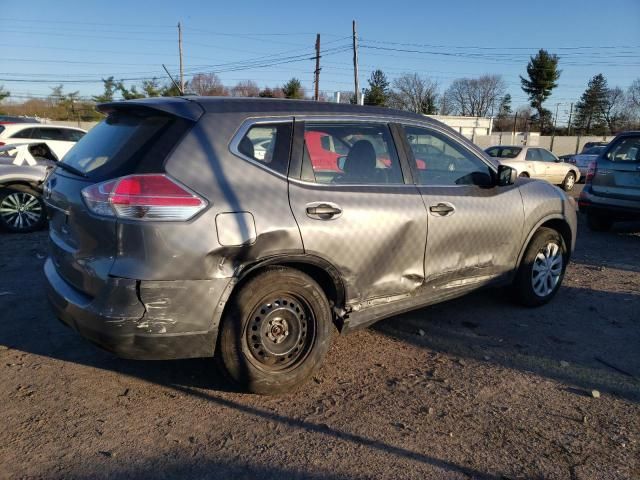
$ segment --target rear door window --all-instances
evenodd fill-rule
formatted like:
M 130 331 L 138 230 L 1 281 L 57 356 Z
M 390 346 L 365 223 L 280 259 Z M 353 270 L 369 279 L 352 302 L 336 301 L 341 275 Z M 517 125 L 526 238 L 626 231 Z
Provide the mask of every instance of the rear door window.
M 57 128 L 34 128 L 33 131 L 34 131 L 31 138 L 46 140 L 50 140 L 59 141 L 64 140 L 64 138 L 61 130 Z
M 555 162 L 556 158 L 553 154 L 548 151 L 544 149 L 538 149 L 542 158 L 543 161 L 548 162 Z
M 402 184 L 404 181 L 398 158 L 389 128 L 386 124 L 379 124 L 359 122 L 347 123 L 310 122 L 305 124 L 302 175 L 303 180 L 327 184 Z
M 62 129 L 60 130 L 61 134 L 61 139 L 65 141 L 76 142 L 80 140 L 84 135 L 84 132 L 76 130 L 66 129 Z
M 541 157 L 539 149 L 535 148 L 529 148 L 526 154 L 526 160 L 531 161 L 542 161 L 542 157 Z

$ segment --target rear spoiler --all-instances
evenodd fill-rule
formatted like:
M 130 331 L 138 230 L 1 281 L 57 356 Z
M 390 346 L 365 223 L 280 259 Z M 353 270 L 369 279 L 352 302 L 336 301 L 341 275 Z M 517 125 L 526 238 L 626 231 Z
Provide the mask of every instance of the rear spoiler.
M 193 121 L 197 121 L 204 113 L 204 109 L 197 102 L 184 97 L 156 97 L 152 98 L 147 98 L 98 104 L 96 108 L 99 112 L 106 114 L 116 111 L 125 111 L 129 110 L 150 113 L 154 111 L 165 113 L 185 119 Z

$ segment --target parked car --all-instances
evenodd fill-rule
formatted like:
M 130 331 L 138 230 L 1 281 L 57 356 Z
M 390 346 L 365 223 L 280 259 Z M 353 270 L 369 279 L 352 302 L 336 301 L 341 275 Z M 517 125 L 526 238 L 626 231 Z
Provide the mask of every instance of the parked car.
M 83 137 L 51 173 L 44 191 L 50 214 L 51 254 L 44 265 L 50 300 L 59 319 L 95 343 L 126 358 L 159 359 L 216 356 L 229 377 L 252 392 L 269 393 L 288 391 L 312 375 L 328 350 L 334 324 L 342 334 L 396 314 L 446 300 L 489 285 L 513 285 L 516 298 L 529 307 L 548 303 L 558 291 L 575 242 L 576 232 L 575 202 L 549 183 L 517 178 L 515 169 L 493 162 L 477 147 L 447 126 L 421 115 L 373 107 L 286 100 L 190 97 L 112 102 L 98 108 L 109 116 Z M 316 174 L 315 167 L 326 159 L 305 146 L 305 139 L 317 134 L 345 147 L 341 168 Z M 272 138 L 272 155 L 257 157 L 253 139 Z M 417 154 L 428 144 L 432 148 L 426 168 L 418 168 Z
M 606 145 L 598 145 L 600 146 L 595 146 L 583 151 L 583 153 L 572 156 L 568 161 L 570 163 L 574 165 L 579 169 L 581 177 L 586 177 L 588 170 L 589 165 L 606 149 Z
M 0 125 L 0 146 L 34 141 L 45 142 L 60 160 L 78 140 L 83 137 L 86 131 L 78 128 L 54 125 L 19 123 L 8 124 Z
M 528 146 L 494 146 L 486 149 L 485 152 L 492 157 L 497 158 L 501 164 L 509 166 L 517 170 L 519 176 L 546 180 L 555 185 L 559 185 L 566 191 L 572 190 L 575 184 L 580 178 L 580 170 L 573 165 L 563 162 L 551 152 L 544 148 Z
M 633 220 L 640 220 L 640 131 L 623 132 L 615 137 L 606 148 L 604 152 L 591 162 L 584 187 L 579 198 L 579 205 L 580 211 L 586 214 L 588 225 L 593 231 L 608 231 L 616 221 Z
M 39 229 L 46 224 L 46 211 L 42 196 L 42 186 L 48 173 L 55 165 L 58 159 L 45 142 L 31 142 L 25 144 L 2 146 L 0 150 L 0 228 L 11 232 L 22 233 Z
M 25 123 L 41 123 L 38 119 L 34 117 L 20 116 L 0 115 L 0 124 Z

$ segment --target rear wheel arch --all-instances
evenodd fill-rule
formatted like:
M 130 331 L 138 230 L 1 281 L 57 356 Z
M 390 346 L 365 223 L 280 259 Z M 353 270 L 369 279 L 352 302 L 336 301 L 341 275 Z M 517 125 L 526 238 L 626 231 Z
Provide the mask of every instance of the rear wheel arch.
M 339 312 L 344 309 L 346 296 L 346 289 L 342 278 L 337 269 L 330 263 L 322 258 L 309 255 L 293 255 L 291 256 L 279 256 L 263 260 L 243 268 L 237 278 L 229 297 L 239 292 L 247 282 L 270 267 L 277 266 L 285 267 L 301 271 L 313 279 L 321 288 L 334 312 L 334 322 L 337 328 L 341 330 L 342 324 L 339 318 Z M 220 314 L 220 319 L 224 314 L 224 310 Z

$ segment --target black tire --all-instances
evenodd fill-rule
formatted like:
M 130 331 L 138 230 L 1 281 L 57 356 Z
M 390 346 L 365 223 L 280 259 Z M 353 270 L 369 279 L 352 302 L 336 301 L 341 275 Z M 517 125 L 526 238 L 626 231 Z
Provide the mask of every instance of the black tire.
M 332 316 L 328 301 L 321 287 L 309 276 L 295 269 L 282 267 L 270 267 L 247 281 L 233 297 L 223 319 L 218 339 L 217 358 L 227 376 L 245 390 L 261 394 L 276 394 L 290 391 L 305 382 L 319 367 L 330 345 L 332 328 Z
M 612 227 L 614 222 L 612 218 L 604 216 L 603 214 L 595 213 L 587 213 L 587 224 L 590 230 L 598 232 L 605 232 L 609 231 Z
M 571 191 L 575 185 L 575 183 L 576 175 L 572 171 L 568 172 L 564 180 L 563 179 L 562 187 L 564 191 Z
M 533 236 L 526 250 L 520 265 L 513 285 L 516 297 L 522 305 L 532 307 L 536 307 L 547 303 L 555 296 L 562 283 L 564 276 L 568 257 L 567 250 L 564 240 L 560 234 L 555 230 L 542 227 Z M 544 277 L 537 278 L 544 273 L 537 271 L 537 276 L 534 278 L 534 268 L 540 268 L 540 265 L 536 259 L 539 253 L 544 255 L 544 251 L 549 244 L 555 244 L 558 248 L 557 254 L 562 260 L 557 281 L 552 278 L 548 284 L 544 279 L 542 282 L 548 291 L 542 294 L 533 287 Z
M 47 218 L 45 205 L 40 193 L 29 187 L 24 185 L 11 185 L 0 190 L 0 227 L 10 232 L 17 233 L 25 233 L 41 229 L 46 223 Z
M 530 175 L 526 172 L 522 172 L 517 176 L 524 178 L 530 178 Z

